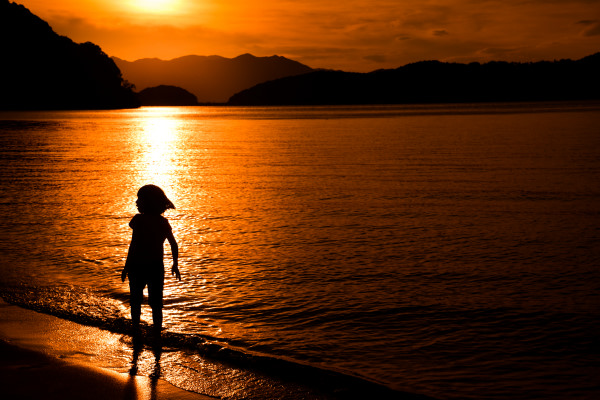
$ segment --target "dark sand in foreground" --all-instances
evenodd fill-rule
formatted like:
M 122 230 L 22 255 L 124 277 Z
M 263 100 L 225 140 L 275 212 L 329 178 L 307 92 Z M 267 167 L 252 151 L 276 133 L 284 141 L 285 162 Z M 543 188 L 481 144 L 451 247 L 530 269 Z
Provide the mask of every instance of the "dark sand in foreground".
M 160 379 L 156 380 L 146 377 L 127 375 L 99 368 L 71 363 L 52 357 L 42 353 L 15 346 L 0 340 L 0 383 L 2 390 L 2 397 L 6 399 L 83 399 L 93 400 L 118 399 L 130 400 L 145 399 L 168 399 L 199 400 L 212 398 L 179 389 Z
M 105 351 L 104 346 L 114 346 L 118 336 L 95 328 L 80 326 L 74 323 L 7 304 L 0 299 L 0 398 L 14 400 L 36 399 L 53 400 L 86 399 L 163 400 L 175 399 L 190 400 L 207 400 L 212 398 L 175 387 L 163 379 L 155 379 L 145 376 L 128 374 L 122 367 L 118 370 L 108 369 L 108 365 L 99 365 L 96 355 Z
M 340 399 L 400 399 L 422 400 L 431 398 L 416 394 L 394 392 L 369 383 L 348 383 L 335 374 L 303 379 L 316 379 L 315 385 L 324 387 L 325 393 L 293 382 L 267 379 L 263 375 L 237 372 L 232 368 L 221 368 L 220 364 L 211 364 L 206 360 L 201 360 L 207 365 L 199 377 L 165 371 L 163 367 L 174 361 L 168 354 L 145 347 L 138 354 L 130 337 L 93 327 L 83 325 L 9 304 L 0 299 L 0 399 L 65 399 L 90 399 L 159 400 L 165 399 L 208 400 L 223 397 L 247 398 Z M 241 378 L 254 379 L 255 388 L 240 387 Z M 181 388 L 195 387 L 192 392 Z M 200 394 L 205 392 L 217 397 Z M 216 365 L 215 372 L 209 369 Z

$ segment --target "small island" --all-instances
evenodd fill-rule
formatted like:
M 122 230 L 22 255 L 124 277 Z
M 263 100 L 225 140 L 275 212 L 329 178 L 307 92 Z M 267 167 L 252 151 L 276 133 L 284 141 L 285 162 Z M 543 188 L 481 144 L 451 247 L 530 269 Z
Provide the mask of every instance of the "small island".
M 193 106 L 198 105 L 197 97 L 195 95 L 184 89 L 179 87 L 166 85 L 161 85 L 156 87 L 146 88 L 138 93 L 138 98 L 142 106 Z

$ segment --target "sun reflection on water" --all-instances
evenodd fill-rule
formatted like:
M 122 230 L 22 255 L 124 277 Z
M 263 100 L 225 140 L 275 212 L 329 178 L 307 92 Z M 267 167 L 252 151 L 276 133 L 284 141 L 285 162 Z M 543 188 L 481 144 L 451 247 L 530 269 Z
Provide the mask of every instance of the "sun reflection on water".
M 137 137 L 140 150 L 138 184 L 139 188 L 145 184 L 151 183 L 159 186 L 169 193 L 173 193 L 173 188 L 177 166 L 176 162 L 179 145 L 182 120 L 167 108 L 150 108 L 144 110 L 144 115 L 140 122 L 140 133 Z

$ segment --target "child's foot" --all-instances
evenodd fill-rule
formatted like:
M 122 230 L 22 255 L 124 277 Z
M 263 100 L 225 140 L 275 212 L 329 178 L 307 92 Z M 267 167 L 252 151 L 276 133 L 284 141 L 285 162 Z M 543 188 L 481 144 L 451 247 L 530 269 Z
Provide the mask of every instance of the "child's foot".
M 152 329 L 152 334 L 155 339 L 160 339 L 162 336 L 162 329 L 163 328 L 154 326 Z
M 131 330 L 131 335 L 135 342 L 136 338 L 138 340 L 140 339 L 142 335 L 142 331 L 140 325 L 141 324 L 138 324 L 132 323 Z

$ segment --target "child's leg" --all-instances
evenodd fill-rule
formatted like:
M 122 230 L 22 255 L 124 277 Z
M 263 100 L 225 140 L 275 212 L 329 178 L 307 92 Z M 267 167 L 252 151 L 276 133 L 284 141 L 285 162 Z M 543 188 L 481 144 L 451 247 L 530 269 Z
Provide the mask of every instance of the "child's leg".
M 138 327 L 140 323 L 141 315 L 141 302 L 136 304 L 132 303 L 131 306 L 131 315 L 132 323 L 134 327 Z
M 152 309 L 153 323 L 156 330 L 160 332 L 162 328 L 163 314 L 162 310 L 163 306 L 163 297 L 164 277 L 164 273 L 163 275 L 155 277 L 148 282 L 148 291 L 149 303 Z
M 130 301 L 131 315 L 132 323 L 135 328 L 139 327 L 141 314 L 141 307 L 143 300 L 143 290 L 145 286 L 145 283 L 136 279 L 132 279 L 130 274 L 129 284 L 130 288 Z
M 159 332 L 162 328 L 162 322 L 163 318 L 162 311 L 162 307 L 158 308 L 159 307 L 153 307 L 152 310 L 154 328 Z

